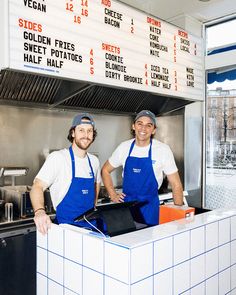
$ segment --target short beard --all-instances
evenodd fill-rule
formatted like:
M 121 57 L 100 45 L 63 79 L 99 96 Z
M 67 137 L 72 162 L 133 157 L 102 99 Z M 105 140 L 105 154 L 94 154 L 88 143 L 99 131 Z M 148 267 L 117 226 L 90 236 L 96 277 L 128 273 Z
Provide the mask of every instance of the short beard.
M 78 148 L 85 151 L 89 148 L 93 141 L 92 141 L 89 143 L 88 144 L 86 147 L 83 146 L 79 143 L 80 142 L 75 139 L 74 141 Z

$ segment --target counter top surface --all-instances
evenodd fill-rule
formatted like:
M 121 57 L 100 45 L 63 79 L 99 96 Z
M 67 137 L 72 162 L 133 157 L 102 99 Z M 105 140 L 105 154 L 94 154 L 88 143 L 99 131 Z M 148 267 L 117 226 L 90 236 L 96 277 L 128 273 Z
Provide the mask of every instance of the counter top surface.
M 176 234 L 208 224 L 228 217 L 236 215 L 236 208 L 227 209 L 223 208 L 224 209 L 219 209 L 205 213 L 200 214 L 196 215 L 192 218 L 188 219 L 183 219 L 151 227 L 129 233 L 112 237 L 107 239 L 108 242 L 121 245 L 121 246 L 129 248 L 135 247 L 151 242 L 149 241 L 154 241 L 159 240 L 172 235 Z

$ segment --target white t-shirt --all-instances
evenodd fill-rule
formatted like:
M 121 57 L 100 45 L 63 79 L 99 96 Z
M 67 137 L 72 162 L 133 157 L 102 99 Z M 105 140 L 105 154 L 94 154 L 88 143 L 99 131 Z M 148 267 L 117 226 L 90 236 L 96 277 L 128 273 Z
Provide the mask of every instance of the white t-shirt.
M 163 172 L 167 175 L 173 174 L 178 171 L 175 162 L 173 154 L 169 146 L 153 138 L 152 143 L 152 162 L 155 176 L 158 182 L 158 186 L 160 187 L 163 181 Z M 131 145 L 134 139 L 133 139 L 123 142 L 118 146 L 109 159 L 109 163 L 115 168 L 122 166 L 124 168 L 126 160 L 128 156 Z M 148 157 L 149 147 L 150 149 L 150 144 L 147 146 L 141 147 L 134 145 L 132 152 L 130 156 L 137 157 Z
M 44 164 L 38 173 L 35 178 L 37 178 L 41 180 L 47 184 L 50 190 L 51 198 L 55 209 L 65 196 L 68 190 L 71 183 L 72 177 L 72 171 L 71 160 L 70 156 L 69 149 L 61 149 L 63 150 L 53 152 L 48 156 Z M 75 176 L 85 178 L 92 178 L 91 170 L 89 165 L 87 156 L 84 158 L 80 158 L 75 155 Z M 93 170 L 96 184 L 101 182 L 100 166 L 99 161 L 97 157 L 93 155 L 88 153 L 91 163 Z

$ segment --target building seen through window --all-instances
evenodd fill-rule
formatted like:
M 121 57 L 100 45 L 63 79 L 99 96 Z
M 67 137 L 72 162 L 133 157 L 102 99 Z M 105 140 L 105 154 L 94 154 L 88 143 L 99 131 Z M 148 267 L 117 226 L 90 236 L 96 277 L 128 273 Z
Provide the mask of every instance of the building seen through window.
M 230 66 L 228 65 L 222 69 L 217 68 L 208 72 L 208 78 L 206 104 L 206 160 L 205 183 L 205 207 L 212 209 L 235 206 L 236 200 L 236 70 L 235 65 Z M 230 32 L 234 27 L 236 30 L 236 20 L 232 20 L 227 22 L 212 26 L 206 29 L 207 41 L 207 55 L 218 55 L 223 52 L 226 53 L 236 49 L 236 34 L 226 34 L 225 32 Z

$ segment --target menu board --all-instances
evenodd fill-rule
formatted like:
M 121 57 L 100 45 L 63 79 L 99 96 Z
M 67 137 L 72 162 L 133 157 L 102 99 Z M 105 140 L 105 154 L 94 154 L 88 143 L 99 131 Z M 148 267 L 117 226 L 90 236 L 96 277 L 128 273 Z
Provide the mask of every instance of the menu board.
M 17 0 L 9 0 L 9 36 L 10 68 L 23 71 L 49 75 L 62 78 L 79 80 L 119 87 L 135 89 L 196 100 L 201 100 L 203 95 L 203 51 L 202 40 L 175 26 L 114 0 L 40 0 L 36 1 L 28 0 L 21 1 Z

